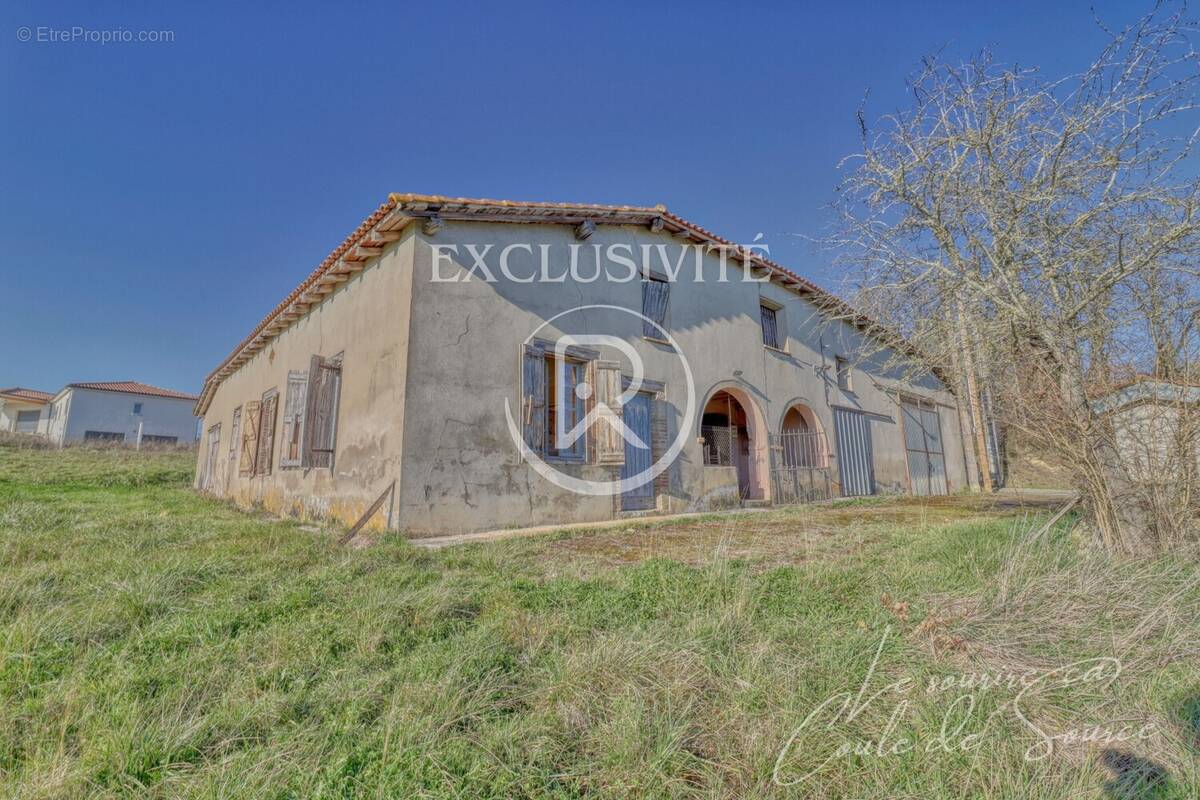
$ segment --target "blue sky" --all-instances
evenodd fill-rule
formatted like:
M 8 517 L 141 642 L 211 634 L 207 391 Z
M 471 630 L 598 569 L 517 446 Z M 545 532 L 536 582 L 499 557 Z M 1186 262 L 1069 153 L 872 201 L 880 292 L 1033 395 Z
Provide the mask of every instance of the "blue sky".
M 959 55 L 990 45 L 1002 60 L 1061 73 L 1084 65 L 1103 42 L 1085 0 L 1056 2 L 764 3 L 750 11 L 732 3 L 490 3 L 219 4 L 7 2 L 0 11 L 0 382 L 54 391 L 68 381 L 131 379 L 196 391 L 209 370 L 391 191 L 538 200 L 657 204 L 744 243 L 762 231 L 775 259 L 833 289 L 839 284 L 826 255 L 802 237 L 822 234 L 838 177 L 837 162 L 855 147 L 855 109 L 868 88 L 873 115 L 905 105 L 904 79 L 922 55 L 944 46 Z M 172 30 L 171 43 L 38 42 L 36 30 Z M 1120 24 L 1141 11 L 1139 4 L 1096 4 L 1102 19 Z M 18 41 L 24 26 L 36 40 Z

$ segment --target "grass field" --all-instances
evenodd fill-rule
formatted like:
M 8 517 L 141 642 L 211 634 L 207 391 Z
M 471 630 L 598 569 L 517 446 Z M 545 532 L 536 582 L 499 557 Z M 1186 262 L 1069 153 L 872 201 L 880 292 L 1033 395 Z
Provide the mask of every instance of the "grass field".
M 1090 551 L 1065 522 L 1034 540 L 1045 512 L 966 501 L 879 501 L 530 538 L 425 552 L 392 534 L 363 549 L 338 547 L 329 532 L 236 510 L 190 491 L 190 454 L 0 448 L 0 790 L 3 797 L 444 798 L 641 797 L 1184 798 L 1200 793 L 1200 571 L 1193 556 L 1117 563 Z

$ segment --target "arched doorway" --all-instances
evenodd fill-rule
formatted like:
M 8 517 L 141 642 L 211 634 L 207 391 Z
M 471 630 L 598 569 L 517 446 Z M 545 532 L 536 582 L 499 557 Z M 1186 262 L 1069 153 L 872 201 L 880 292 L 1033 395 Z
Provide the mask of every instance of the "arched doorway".
M 704 465 L 711 466 L 736 467 L 739 496 L 743 499 L 767 499 L 769 494 L 767 475 L 767 434 L 765 422 L 761 413 L 745 391 L 736 387 L 729 386 L 715 390 L 705 403 L 701 417 L 701 434 L 704 450 Z
M 828 470 L 829 450 L 823 427 L 811 407 L 799 401 L 792 401 L 780 419 L 779 433 L 771 435 L 771 478 L 772 494 L 777 504 L 810 502 L 832 497 L 832 486 Z
M 823 427 L 813 411 L 808 405 L 800 402 L 793 402 L 786 410 L 781 421 L 780 431 L 783 436 L 783 448 L 781 456 L 784 465 L 789 467 L 826 468 L 828 464 L 828 446 Z

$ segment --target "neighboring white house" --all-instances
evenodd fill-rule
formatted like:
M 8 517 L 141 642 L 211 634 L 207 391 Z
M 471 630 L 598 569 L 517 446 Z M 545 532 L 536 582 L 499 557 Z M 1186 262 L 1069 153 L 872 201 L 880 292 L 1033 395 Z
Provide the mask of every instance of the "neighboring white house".
M 196 396 L 132 381 L 71 383 L 57 393 L 49 405 L 48 437 L 52 442 L 95 441 L 120 442 L 128 444 L 189 444 L 197 440 L 197 420 L 193 413 Z
M 48 423 L 48 408 L 53 394 L 20 387 L 13 387 L 6 389 L 0 389 L 0 430 L 14 432 L 45 435 Z

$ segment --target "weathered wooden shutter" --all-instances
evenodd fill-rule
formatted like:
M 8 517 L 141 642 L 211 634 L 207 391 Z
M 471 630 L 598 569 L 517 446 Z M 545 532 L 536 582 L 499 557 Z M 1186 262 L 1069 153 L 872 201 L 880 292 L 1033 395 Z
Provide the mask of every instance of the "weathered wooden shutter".
M 260 412 L 260 420 L 255 474 L 262 475 L 270 475 L 272 471 L 272 465 L 274 442 L 274 434 L 277 415 L 278 395 L 277 390 L 272 390 L 263 396 Z
M 288 374 L 287 392 L 285 398 L 283 422 L 283 441 L 280 459 L 280 467 L 297 467 L 301 465 L 301 458 L 308 379 L 308 372 L 292 370 Z
M 670 284 L 665 281 L 646 279 L 643 283 L 643 316 L 647 319 L 643 319 L 643 335 L 648 337 L 661 339 L 664 334 L 660 329 L 651 323 L 651 321 L 665 328 L 666 313 L 668 304 Z
M 257 445 L 261 403 L 257 401 L 250 401 L 245 404 L 242 415 L 242 437 L 239 467 L 239 475 L 247 476 L 255 474 L 255 464 L 257 453 Z
M 535 453 L 542 454 L 545 449 L 546 423 L 546 365 L 544 353 L 537 347 L 526 347 L 523 354 L 522 395 L 522 404 L 521 408 L 523 436 L 526 445 Z
M 595 443 L 595 459 L 597 464 L 612 465 L 622 465 L 625 461 L 625 447 L 624 438 L 621 434 L 623 411 L 621 402 L 622 386 L 620 362 L 597 360 L 594 365 L 595 408 L 598 414 L 592 433 Z
M 340 392 L 341 366 L 339 362 L 322 358 L 315 354 L 311 360 L 308 374 L 304 412 L 302 465 L 306 468 L 317 467 L 332 468 L 336 439 L 336 423 Z

